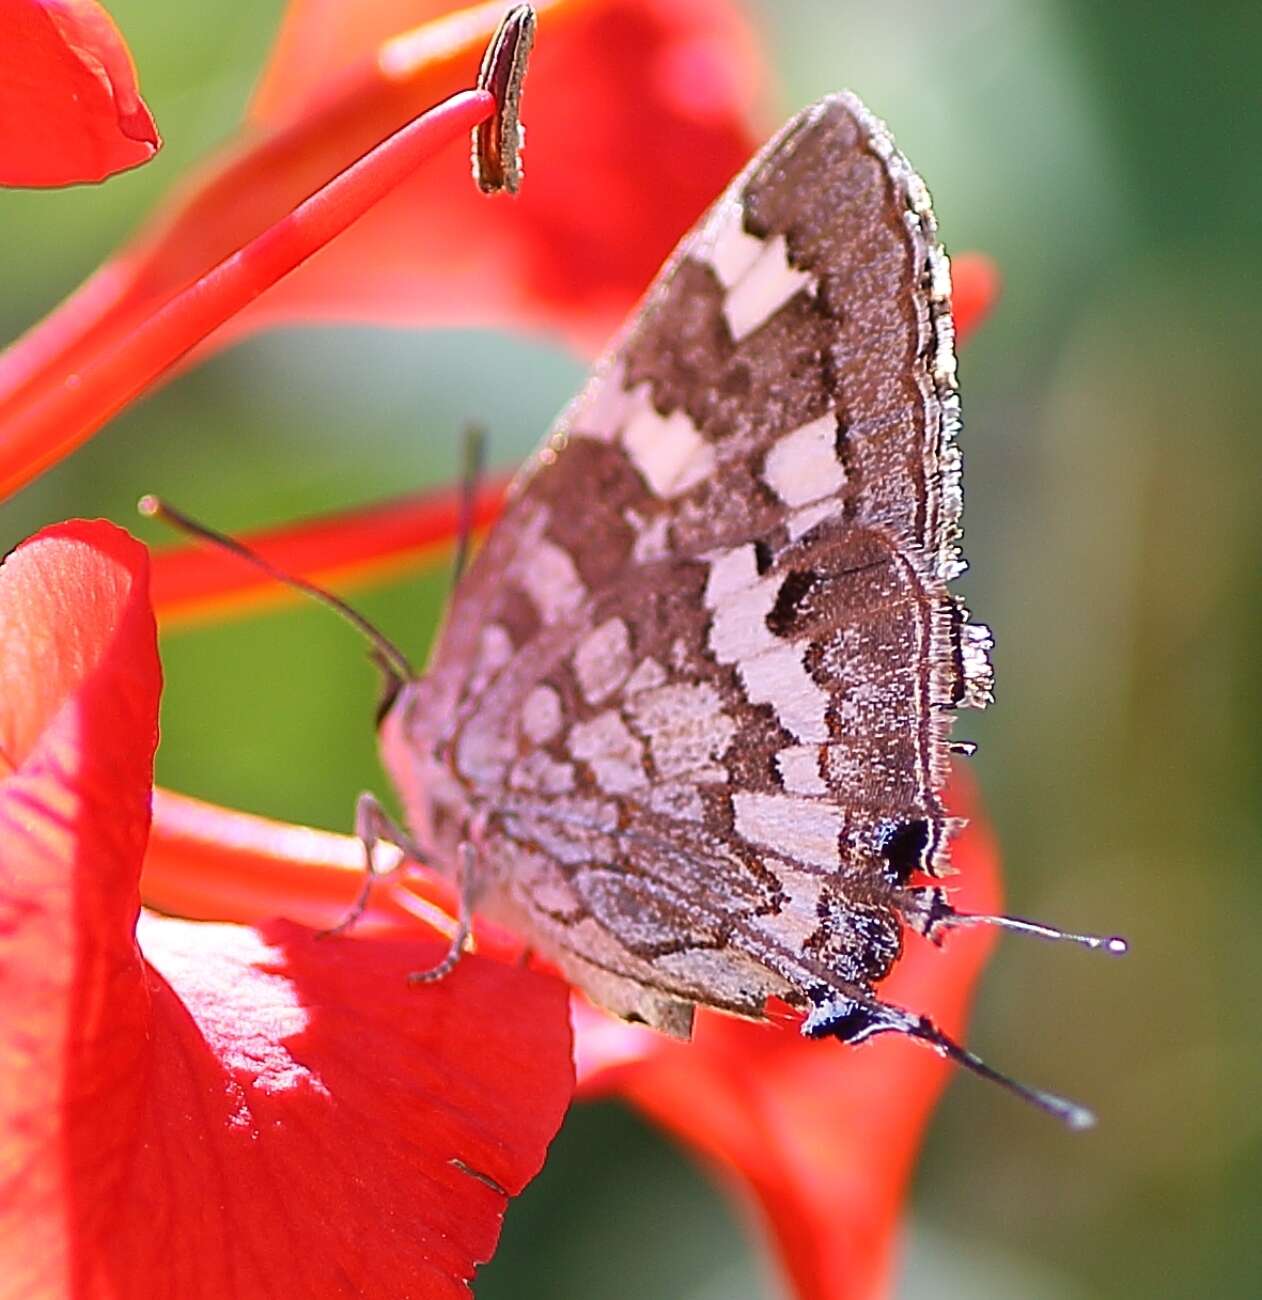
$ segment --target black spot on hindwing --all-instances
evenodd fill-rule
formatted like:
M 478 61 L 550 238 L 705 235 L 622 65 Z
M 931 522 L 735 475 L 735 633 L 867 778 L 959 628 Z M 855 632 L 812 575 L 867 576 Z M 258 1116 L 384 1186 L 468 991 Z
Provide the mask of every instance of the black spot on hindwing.
M 930 823 L 924 819 L 914 819 L 899 824 L 890 831 L 882 846 L 882 854 L 887 865 L 887 871 L 892 884 L 903 885 L 914 872 L 921 869 L 924 863 L 926 850 L 930 841 Z

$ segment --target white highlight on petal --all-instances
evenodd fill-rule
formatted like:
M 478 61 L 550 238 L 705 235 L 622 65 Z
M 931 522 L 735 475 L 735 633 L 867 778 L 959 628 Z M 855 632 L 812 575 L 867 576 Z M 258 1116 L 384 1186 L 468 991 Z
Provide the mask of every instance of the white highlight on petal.
M 632 667 L 629 631 L 625 622 L 615 617 L 607 620 L 586 636 L 575 651 L 573 657 L 574 670 L 583 694 L 590 704 L 598 704 L 612 693 L 626 678 Z
M 803 648 L 782 643 L 776 648 L 756 657 L 741 660 L 736 667 L 750 702 L 770 704 L 782 726 L 801 741 L 826 741 L 829 737 L 827 722 L 828 696 L 809 674 L 803 662 Z
M 785 789 L 788 793 L 802 795 L 825 795 L 828 791 L 828 786 L 820 774 L 820 748 L 816 745 L 799 745 L 781 749 L 775 756 L 776 766 Z
M 746 840 L 766 846 L 791 859 L 829 869 L 840 867 L 839 839 L 844 823 L 844 811 L 830 805 L 792 797 L 745 792 L 732 795 L 735 830 Z
M 845 483 L 845 472 L 836 454 L 837 421 L 835 410 L 830 412 L 779 437 L 767 453 L 763 471 L 765 480 L 787 506 L 796 507 L 836 494 Z
M 629 418 L 623 430 L 622 441 L 636 467 L 657 495 L 667 497 L 678 495 L 697 485 L 713 473 L 715 466 L 714 450 L 701 436 L 687 413 L 680 409 L 663 418 L 652 406 L 646 383 L 637 393 L 642 392 L 642 399 L 637 410 Z
M 285 973 L 289 960 L 282 946 L 267 943 L 255 929 L 240 925 L 202 923 L 194 926 L 172 919 L 142 912 L 137 927 L 147 956 L 177 992 L 195 987 L 204 993 L 185 1005 L 211 1050 L 226 1069 L 240 1074 L 249 1083 L 231 1084 L 224 1095 L 229 1107 L 226 1123 L 256 1137 L 260 1122 L 249 1106 L 249 1093 L 272 1096 L 300 1091 L 308 1097 L 330 1098 L 330 1090 L 319 1073 L 303 1060 L 302 1042 L 313 1017 L 303 998 L 311 994 Z
M 782 233 L 764 243 L 758 257 L 725 296 L 723 311 L 734 341 L 738 342 L 764 323 L 802 289 L 815 284 L 814 277 L 791 266 L 788 260 L 787 243 Z

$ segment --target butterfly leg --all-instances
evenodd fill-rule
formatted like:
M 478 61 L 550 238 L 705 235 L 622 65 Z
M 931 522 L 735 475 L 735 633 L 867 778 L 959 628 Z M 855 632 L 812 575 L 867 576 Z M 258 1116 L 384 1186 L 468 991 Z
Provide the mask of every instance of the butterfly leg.
M 373 794 L 364 791 L 357 800 L 355 816 L 355 832 L 363 847 L 365 869 L 360 894 L 343 920 L 331 928 L 318 932 L 321 938 L 336 936 L 346 932 L 357 922 L 367 908 L 374 881 L 379 876 L 391 874 L 407 859 L 423 861 L 422 851 L 389 815 Z M 391 844 L 403 854 L 392 866 L 382 869 L 375 862 L 374 850 L 379 843 Z
M 458 877 L 459 893 L 459 912 L 456 930 L 451 939 L 448 951 L 442 959 L 431 967 L 410 973 L 407 980 L 414 984 L 435 982 L 447 976 L 459 962 L 471 933 L 473 916 L 479 885 L 476 867 L 476 849 L 473 843 L 466 840 L 459 845 Z

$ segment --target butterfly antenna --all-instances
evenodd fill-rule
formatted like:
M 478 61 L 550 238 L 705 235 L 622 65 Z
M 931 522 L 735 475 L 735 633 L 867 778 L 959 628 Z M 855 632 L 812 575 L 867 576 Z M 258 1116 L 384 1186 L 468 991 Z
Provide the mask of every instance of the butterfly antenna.
M 1119 935 L 1102 936 L 1064 931 L 1048 925 L 1011 915 L 956 912 L 945 900 L 940 890 L 936 890 L 929 906 L 927 918 L 927 929 L 931 932 L 939 927 L 958 928 L 977 926 L 991 926 L 1025 934 L 1049 941 L 1069 942 L 1088 949 L 1117 956 L 1124 955 L 1129 951 L 1128 941 Z
M 941 1055 L 982 1078 L 998 1085 L 1075 1130 L 1091 1128 L 1097 1120 L 1090 1110 L 1056 1094 L 1024 1084 L 995 1069 L 940 1030 L 929 1018 L 880 1001 L 864 990 L 853 988 L 844 995 L 828 995 L 822 992 L 802 1027 L 804 1035 L 814 1038 L 832 1036 L 845 1043 L 858 1044 L 880 1033 L 894 1032 L 923 1042 Z
M 453 563 L 452 586 L 457 586 L 466 568 L 471 546 L 477 493 L 483 476 L 485 455 L 485 431 L 479 426 L 471 424 L 464 427 L 462 439 L 463 458 L 456 547 Z
M 994 1083 L 1061 1121 L 1076 1132 L 1095 1126 L 1096 1116 L 1089 1109 L 1051 1092 L 1024 1084 L 988 1065 L 984 1060 L 943 1033 L 925 1016 L 910 1016 L 905 1012 L 898 1015 L 899 1023 L 892 1024 L 891 1028 L 924 1042 L 940 1054 L 982 1078 Z
M 332 592 L 278 568 L 240 541 L 195 520 L 153 495 L 147 494 L 140 499 L 136 508 L 142 516 L 156 519 L 193 538 L 211 544 L 240 558 L 275 580 L 316 600 L 337 613 L 360 632 L 370 644 L 372 658 L 387 679 L 387 696 L 391 698 L 403 682 L 414 680 L 416 675 L 407 657 L 386 635 L 359 612 Z

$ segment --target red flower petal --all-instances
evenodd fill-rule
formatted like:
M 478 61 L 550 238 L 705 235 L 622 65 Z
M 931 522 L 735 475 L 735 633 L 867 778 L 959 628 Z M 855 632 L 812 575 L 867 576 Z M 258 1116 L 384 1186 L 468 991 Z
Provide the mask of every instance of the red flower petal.
M 162 145 L 152 117 L 139 94 L 135 71 L 127 46 L 108 13 L 94 0 L 0 0 L 0 140 L 0 185 L 53 186 L 100 181 L 113 174 L 148 161 Z
M 287 287 L 276 286 L 212 337 L 215 347 L 261 324 L 323 317 L 408 323 L 541 325 L 587 343 L 602 337 L 638 294 L 671 244 L 748 155 L 753 143 L 737 105 L 754 79 L 746 32 L 722 0 L 676 5 L 656 0 L 555 0 L 546 7 L 525 106 L 533 139 L 525 197 L 513 202 L 477 195 L 469 179 L 467 145 L 452 146 L 449 184 L 437 188 L 409 182 L 356 232 L 312 258 Z M 470 83 L 502 4 L 479 7 L 381 46 L 323 88 L 319 99 L 292 109 L 284 124 L 252 131 L 208 168 L 138 236 L 53 313 L 0 356 L 0 426 L 13 430 L 17 415 L 42 402 L 90 405 L 99 422 L 118 406 L 83 394 L 81 377 L 101 367 L 135 331 L 149 329 L 163 306 L 424 107 Z M 0 481 L 14 487 L 50 460 L 41 438 L 71 438 L 66 412 L 49 413 L 12 453 Z M 153 367 L 132 374 L 142 384 L 154 379 Z
M 536 1173 L 567 1106 L 571 1079 L 563 984 L 471 955 L 442 984 L 412 989 L 406 973 L 439 960 L 446 944 L 407 939 L 322 941 L 293 923 L 274 921 L 255 929 L 149 918 L 139 931 L 144 950 L 163 980 L 149 979 L 154 996 L 151 1067 L 163 1088 L 145 1091 L 135 1140 L 125 1159 L 94 1152 L 98 1189 L 107 1195 L 124 1180 L 163 1189 L 192 1214 L 162 1233 L 137 1215 L 127 1229 L 115 1220 L 101 1246 L 112 1275 L 130 1278 L 122 1294 L 183 1296 L 198 1287 L 213 1295 L 469 1295 L 464 1281 L 493 1252 L 505 1203 Z M 204 1222 L 205 1205 L 225 1206 L 218 1222 Z
M 985 254 L 967 251 L 952 260 L 952 304 L 958 341 L 963 342 L 981 325 L 997 303 L 1001 292 L 1001 276 L 997 264 Z
M 887 1035 L 855 1049 L 805 1040 L 788 1026 L 755 1026 L 712 1015 L 701 1015 L 692 1045 L 670 1043 L 647 1031 L 619 1024 L 575 1001 L 576 1051 L 582 1092 L 618 1091 L 697 1151 L 744 1200 L 755 1204 L 796 1295 L 814 1300 L 866 1300 L 887 1291 L 900 1210 L 915 1157 L 934 1106 L 953 1068 L 921 1045 Z M 907 935 L 907 950 L 880 992 L 886 1000 L 929 1014 L 946 1032 L 961 1036 L 974 986 L 995 935 L 976 930 L 952 935 L 942 951 L 915 935 Z M 956 903 L 967 910 L 998 911 L 999 888 L 995 845 L 984 826 L 973 821 L 954 845 L 953 860 L 960 871 Z M 968 791 L 957 780 L 955 804 Z
M 110 525 L 77 523 L 52 528 L 14 552 L 0 573 L 0 737 L 7 772 L 0 784 L 0 966 L 5 972 L 0 1057 L 6 1065 L 0 1099 L 0 1266 L 23 1296 L 468 1295 L 464 1280 L 493 1249 L 505 1200 L 533 1176 L 567 1105 L 572 1079 L 564 986 L 549 978 L 472 956 L 438 985 L 410 988 L 405 973 L 438 958 L 445 945 L 439 937 L 321 941 L 291 922 L 269 922 L 256 929 L 145 918 L 136 945 L 137 879 L 148 830 L 151 769 L 160 682 L 144 550 Z
M 153 796 L 153 820 L 139 888 L 145 905 L 168 914 L 190 919 L 260 923 L 279 915 L 315 929 L 330 929 L 344 919 L 363 886 L 364 857 L 361 843 L 354 837 L 283 823 L 221 807 L 158 788 Z M 355 928 L 355 936 L 417 928 L 418 908 L 410 903 L 411 894 L 391 887 L 395 877 L 371 892 L 368 909 Z M 456 891 L 435 878 L 425 877 L 427 912 L 432 927 L 453 933 Z

